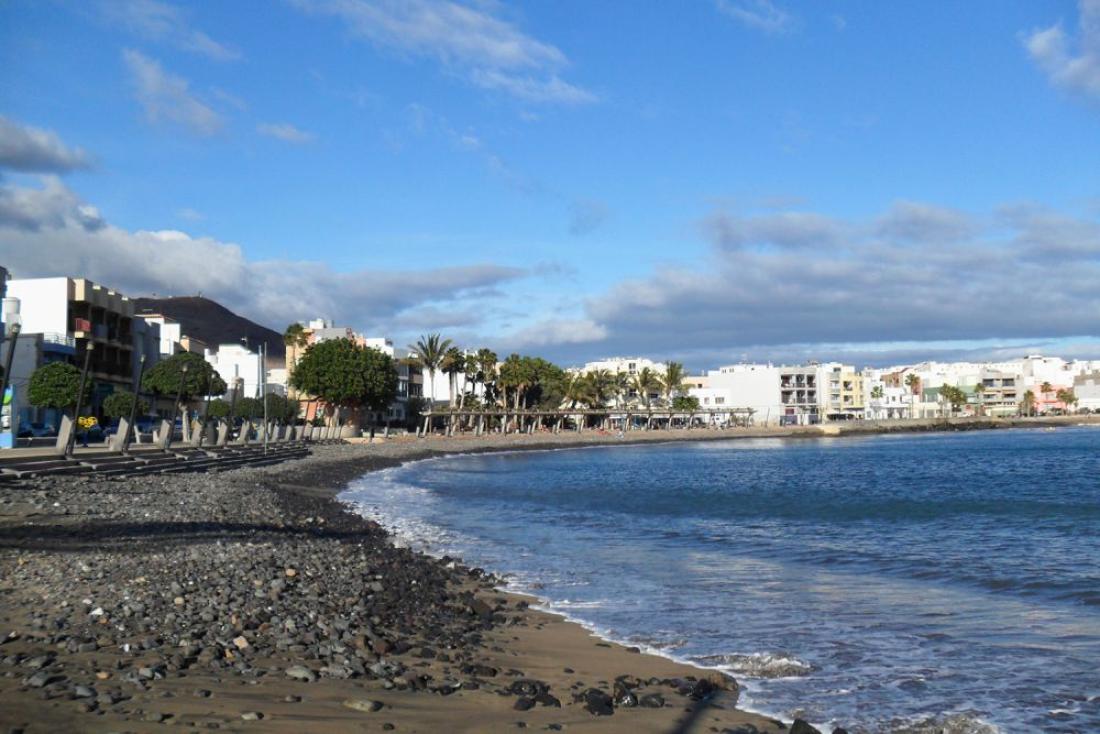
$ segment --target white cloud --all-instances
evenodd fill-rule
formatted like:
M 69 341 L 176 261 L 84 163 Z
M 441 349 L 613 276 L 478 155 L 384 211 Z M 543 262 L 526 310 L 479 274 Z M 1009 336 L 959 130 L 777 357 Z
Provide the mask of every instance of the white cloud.
M 394 324 L 422 323 L 428 305 L 446 312 L 460 312 L 498 286 L 529 275 L 524 269 L 484 263 L 419 270 L 338 272 L 317 261 L 249 260 L 239 245 L 175 230 L 131 231 L 110 224 L 55 177 L 45 177 L 41 189 L 0 185 L 0 260 L 18 277 L 65 275 L 88 277 L 129 295 L 201 293 L 262 324 L 280 327 L 289 321 L 322 315 L 362 328 L 384 331 Z
M 113 25 L 120 26 L 148 41 L 165 42 L 179 49 L 205 56 L 218 61 L 228 61 L 240 58 L 240 53 L 236 49 L 216 41 L 203 32 L 191 27 L 185 12 L 173 5 L 155 0 L 102 0 L 99 6 L 102 18 Z
M 144 110 L 146 118 L 153 123 L 167 122 L 179 125 L 196 134 L 207 136 L 217 133 L 224 125 L 223 117 L 192 93 L 188 80 L 167 72 L 157 61 L 135 50 L 124 50 L 123 57 L 131 76 L 137 98 Z
M 589 299 L 579 320 L 535 326 L 521 335 L 553 357 L 582 359 L 610 353 L 638 353 L 711 365 L 746 352 L 759 359 L 828 357 L 821 349 L 845 343 L 847 355 L 869 357 L 877 345 L 908 342 L 915 346 L 894 349 L 895 356 L 919 352 L 923 343 L 954 342 L 943 351 L 960 350 L 968 340 L 1013 341 L 1098 336 L 1096 316 L 1100 307 L 1100 221 L 1093 215 L 1076 216 L 1034 205 L 1014 205 L 980 218 L 938 205 L 903 200 L 879 216 L 849 221 L 805 211 L 769 212 L 755 216 L 736 216 L 724 211 L 709 216 L 701 227 L 713 246 L 709 257 L 687 264 L 665 264 L 646 277 L 624 280 Z
M 1047 74 L 1051 81 L 1060 86 L 1100 99 L 1100 0 L 1079 0 L 1080 26 L 1078 36 L 1078 48 L 1076 54 L 1071 48 L 1072 42 L 1060 24 L 1026 33 L 1022 41 L 1030 56 Z
M 717 0 L 716 4 L 719 11 L 748 27 L 770 33 L 781 33 L 791 29 L 795 20 L 792 15 L 778 7 L 770 0 Z
M 551 346 L 587 344 L 601 341 L 608 337 L 608 330 L 603 326 L 590 319 L 552 319 L 537 322 L 500 339 L 507 352 Z
M 0 169 L 8 169 L 23 172 L 46 173 L 61 173 L 89 167 L 90 160 L 83 150 L 66 146 L 55 133 L 28 126 L 24 126 L 0 114 Z
M 257 131 L 266 136 L 275 138 L 293 144 L 305 144 L 315 141 L 315 135 L 306 131 L 300 129 L 289 123 L 262 123 L 257 126 Z
M 410 55 L 434 58 L 450 70 L 458 72 L 477 86 L 505 92 L 525 101 L 544 103 L 578 104 L 596 101 L 595 95 L 560 78 L 557 72 L 568 64 L 565 54 L 556 47 L 525 34 L 512 23 L 495 14 L 497 7 L 489 3 L 465 4 L 448 0 L 292 0 L 304 11 L 338 17 L 352 33 L 377 45 Z

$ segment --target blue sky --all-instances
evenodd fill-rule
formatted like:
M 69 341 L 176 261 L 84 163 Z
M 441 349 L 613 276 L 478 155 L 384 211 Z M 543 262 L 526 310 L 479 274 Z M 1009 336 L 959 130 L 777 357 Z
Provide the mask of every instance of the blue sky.
M 0 1 L 0 259 L 21 275 L 82 274 L 133 295 L 202 293 L 279 330 L 290 320 L 325 316 L 403 342 L 426 330 L 441 330 L 464 344 L 543 354 L 567 362 L 614 353 L 639 353 L 705 367 L 743 357 L 769 359 L 836 358 L 879 363 L 916 356 L 967 356 L 1035 349 L 1100 356 L 1100 1 L 962 3 L 723 0 L 674 3 L 315 0 L 185 4 L 151 0 L 76 3 Z

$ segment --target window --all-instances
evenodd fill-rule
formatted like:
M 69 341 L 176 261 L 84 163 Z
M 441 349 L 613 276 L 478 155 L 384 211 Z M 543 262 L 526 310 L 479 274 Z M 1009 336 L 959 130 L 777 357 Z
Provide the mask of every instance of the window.
M 723 397 L 716 397 L 715 400 L 715 404 L 720 405 L 726 404 L 725 403 L 725 398 Z

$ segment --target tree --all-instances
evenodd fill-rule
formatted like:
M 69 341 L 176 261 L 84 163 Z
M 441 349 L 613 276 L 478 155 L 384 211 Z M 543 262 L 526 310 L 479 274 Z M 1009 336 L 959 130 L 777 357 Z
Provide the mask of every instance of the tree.
M 429 399 L 434 405 L 434 378 L 436 373 L 440 368 L 445 355 L 452 344 L 451 339 L 442 339 L 438 332 L 421 337 L 415 345 L 409 345 L 408 349 L 412 354 L 409 359 L 410 364 L 428 371 L 429 381 Z
M 1044 398 L 1048 394 L 1054 391 L 1052 384 L 1048 381 L 1044 381 L 1040 386 L 1040 390 Z
M 1036 402 L 1036 396 L 1032 390 L 1027 390 L 1024 395 L 1020 404 L 1020 411 L 1022 415 L 1028 416 L 1034 414 Z
M 376 349 L 363 347 L 348 339 L 335 339 L 312 344 L 306 350 L 291 377 L 291 383 L 296 389 L 313 396 L 332 407 L 365 408 L 373 412 L 386 410 L 396 397 L 398 384 L 398 374 L 392 358 Z
M 209 417 L 218 420 L 227 418 L 230 414 L 232 407 L 229 402 L 222 399 L 215 399 L 208 404 L 206 414 Z
M 75 408 L 80 387 L 80 370 L 70 364 L 62 362 L 52 362 L 37 368 L 31 376 L 28 386 L 28 398 L 31 404 L 39 407 L 56 409 L 66 411 Z M 86 385 L 81 403 L 86 406 L 89 402 L 91 393 L 90 380 Z
M 440 362 L 440 369 L 448 375 L 449 385 L 449 407 L 455 407 L 456 403 L 458 381 L 457 376 L 465 370 L 465 354 L 458 348 L 452 345 L 444 354 Z
M 309 336 L 306 329 L 301 323 L 296 322 L 287 326 L 283 335 L 283 340 L 287 350 L 286 365 L 292 371 L 301 350 L 305 348 L 309 342 Z
M 148 412 L 149 407 L 146 401 L 137 397 L 131 392 L 124 390 L 116 390 L 106 397 L 102 404 L 103 412 L 107 417 L 114 418 L 129 417 L 134 406 L 135 398 L 137 401 L 136 414 L 143 415 Z
M 914 396 L 920 394 L 921 381 L 920 377 L 915 373 L 911 372 L 906 375 L 904 382 Z
M 195 397 L 206 395 L 221 395 L 227 391 L 227 385 L 215 369 L 202 356 L 188 352 L 175 355 L 159 362 L 145 373 L 142 383 L 143 389 L 163 396 L 175 396 L 180 390 L 181 400 L 186 402 Z M 186 373 L 182 372 L 184 366 L 188 367 Z
M 1066 412 L 1068 413 L 1072 405 L 1076 404 L 1078 400 L 1073 390 L 1068 388 L 1058 390 L 1056 395 L 1057 399 L 1065 405 Z
M 697 397 L 680 395 L 675 397 L 672 401 L 672 407 L 674 410 L 692 412 L 699 409 L 699 400 Z
M 683 390 L 685 375 L 683 364 L 671 361 L 666 364 L 665 374 L 657 379 L 659 383 L 667 404 L 671 405 L 675 396 Z
M 974 386 L 974 392 L 978 405 L 978 411 L 979 415 L 984 415 L 984 395 L 986 388 L 984 384 L 980 381 Z
M 956 412 L 960 407 L 966 403 L 966 393 L 958 387 L 950 385 L 943 385 L 940 389 L 940 394 L 944 401 L 951 405 L 952 413 Z
M 246 420 L 255 420 L 263 417 L 263 404 L 258 398 L 248 397 L 244 397 L 236 401 L 236 416 Z
M 649 367 L 643 367 L 635 376 L 633 380 L 632 387 L 637 393 L 638 398 L 645 407 L 650 407 L 649 395 L 651 391 L 657 388 L 659 383 L 657 378 Z
M 884 398 L 884 387 L 881 385 L 876 385 L 871 389 L 870 395 L 872 399 L 880 400 Z

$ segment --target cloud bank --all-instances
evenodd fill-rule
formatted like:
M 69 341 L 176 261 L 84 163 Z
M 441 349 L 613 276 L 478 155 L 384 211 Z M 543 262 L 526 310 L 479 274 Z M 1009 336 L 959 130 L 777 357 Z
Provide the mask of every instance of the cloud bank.
M 1100 0 L 1079 0 L 1079 23 L 1077 49 L 1073 49 L 1074 43 L 1060 23 L 1025 34 L 1023 41 L 1028 54 L 1043 70 L 1054 84 L 1100 101 Z

